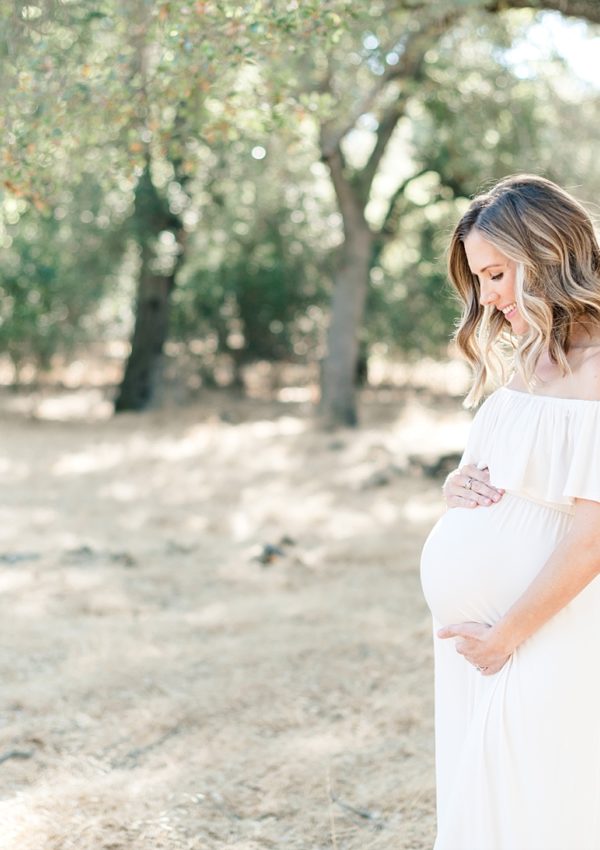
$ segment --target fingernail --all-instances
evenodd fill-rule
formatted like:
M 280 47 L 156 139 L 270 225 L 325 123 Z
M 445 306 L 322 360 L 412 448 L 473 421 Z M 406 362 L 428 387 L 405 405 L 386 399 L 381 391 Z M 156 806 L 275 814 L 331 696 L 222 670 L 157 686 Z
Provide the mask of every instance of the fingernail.
M 500 495 L 496 495 L 492 497 L 494 502 L 498 502 L 500 498 Z
M 491 500 L 487 498 L 486 498 L 484 502 L 484 504 L 489 505 L 491 504 Z

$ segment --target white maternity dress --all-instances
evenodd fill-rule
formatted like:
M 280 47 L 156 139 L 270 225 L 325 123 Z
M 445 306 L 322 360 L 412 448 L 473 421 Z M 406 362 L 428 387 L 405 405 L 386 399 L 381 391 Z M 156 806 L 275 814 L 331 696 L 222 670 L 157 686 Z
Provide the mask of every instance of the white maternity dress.
M 503 387 L 490 396 L 475 415 L 461 463 L 488 466 L 492 485 L 506 489 L 505 495 L 494 505 L 449 509 L 432 529 L 423 549 L 421 567 L 422 588 L 434 619 L 436 761 L 438 832 L 434 850 L 600 850 L 600 578 L 595 581 L 518 648 L 498 675 L 483 676 L 455 650 L 455 639 L 439 640 L 435 633 L 440 626 L 469 621 L 495 623 L 528 586 L 569 529 L 576 497 L 600 502 L 600 402 L 540 396 Z

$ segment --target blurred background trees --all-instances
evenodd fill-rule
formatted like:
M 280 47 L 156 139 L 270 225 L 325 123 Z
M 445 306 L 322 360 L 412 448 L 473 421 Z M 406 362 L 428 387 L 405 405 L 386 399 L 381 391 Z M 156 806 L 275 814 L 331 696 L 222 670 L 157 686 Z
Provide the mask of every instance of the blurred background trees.
M 127 4 L 70 0 L 2 0 L 2 68 L 0 240 L 0 344 L 18 376 L 24 366 L 45 369 L 57 353 L 65 356 L 99 340 L 129 340 L 121 384 L 114 396 L 116 410 L 140 409 L 160 402 L 168 350 L 192 356 L 194 374 L 190 387 L 244 385 L 244 367 L 256 361 L 299 363 L 321 373 L 321 412 L 329 423 L 355 424 L 357 378 L 373 353 L 382 358 L 445 356 L 457 308 L 445 284 L 444 252 L 449 230 L 471 194 L 509 172 L 532 171 L 559 181 L 589 202 L 600 190 L 600 167 L 594 149 L 599 87 L 581 76 L 551 44 L 598 38 L 599 7 L 584 0 L 536 3 L 458 0 L 438 2 L 352 3 L 348 0 L 230 3 L 134 0 Z M 571 21 L 547 10 L 558 9 L 584 18 Z

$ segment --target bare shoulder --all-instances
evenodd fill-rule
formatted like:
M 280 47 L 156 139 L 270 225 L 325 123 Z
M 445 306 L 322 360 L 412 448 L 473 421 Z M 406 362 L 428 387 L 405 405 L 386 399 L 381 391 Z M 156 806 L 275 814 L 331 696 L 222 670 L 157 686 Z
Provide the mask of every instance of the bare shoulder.
M 600 343 L 586 349 L 581 358 L 577 368 L 573 375 L 573 379 L 577 396 L 586 399 L 600 400 Z

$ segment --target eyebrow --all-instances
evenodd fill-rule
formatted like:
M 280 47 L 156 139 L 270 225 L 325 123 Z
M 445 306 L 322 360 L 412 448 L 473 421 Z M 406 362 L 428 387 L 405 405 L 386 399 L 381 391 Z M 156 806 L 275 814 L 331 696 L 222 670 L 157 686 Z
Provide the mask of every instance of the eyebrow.
M 471 270 L 472 273 L 476 275 L 486 271 L 486 270 L 490 268 L 500 267 L 503 265 L 499 263 L 492 263 L 494 264 L 489 264 L 481 269 L 479 272 L 475 272 Z

